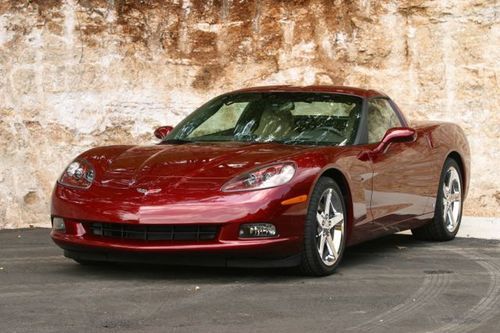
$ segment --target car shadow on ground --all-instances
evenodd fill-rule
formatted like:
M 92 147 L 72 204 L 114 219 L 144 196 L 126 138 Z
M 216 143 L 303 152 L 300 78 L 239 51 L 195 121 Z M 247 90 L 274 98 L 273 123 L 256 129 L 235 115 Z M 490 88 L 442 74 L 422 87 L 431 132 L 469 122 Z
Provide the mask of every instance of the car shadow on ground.
M 305 277 L 296 269 L 272 268 L 261 269 L 255 268 L 200 267 L 144 264 L 105 263 L 94 265 L 80 265 L 72 262 L 68 259 L 66 265 L 59 267 L 60 273 L 74 276 L 91 275 L 100 279 L 121 280 L 139 279 L 144 280 L 173 280 L 177 281 L 188 280 L 192 282 L 193 278 L 199 281 L 209 282 L 216 280 L 221 281 L 248 280 L 265 280 L 267 284 L 275 280 L 281 282 L 285 280 L 301 280 Z M 341 274 L 352 268 L 367 265 L 374 261 L 374 256 L 380 258 L 404 249 L 420 247 L 428 243 L 416 240 L 411 235 L 395 234 L 350 247 L 346 251 L 341 264 L 338 269 L 336 274 Z

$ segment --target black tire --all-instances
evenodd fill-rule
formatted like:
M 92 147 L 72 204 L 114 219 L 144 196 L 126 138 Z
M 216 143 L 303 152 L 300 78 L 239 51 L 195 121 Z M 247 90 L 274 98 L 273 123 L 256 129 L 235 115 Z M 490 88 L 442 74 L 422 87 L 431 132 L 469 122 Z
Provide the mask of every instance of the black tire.
M 326 177 L 321 177 L 318 181 L 313 191 L 309 202 L 308 211 L 306 217 L 304 235 L 304 247 L 301 260 L 300 271 L 304 274 L 312 276 L 323 276 L 332 274 L 340 263 L 345 249 L 345 245 L 347 222 L 347 213 L 345 199 L 339 186 L 333 179 Z M 319 203 L 323 194 L 329 187 L 337 193 L 340 200 L 340 204 L 344 213 L 343 232 L 337 258 L 334 264 L 329 266 L 324 263 L 320 257 L 317 246 L 317 232 L 318 224 L 316 215 Z
M 463 201 L 461 201 L 455 229 L 453 231 L 449 231 L 446 226 L 446 221 L 444 217 L 443 203 L 444 194 L 443 185 L 447 173 L 450 168 L 455 168 L 458 173 L 458 178 L 459 178 L 461 194 L 463 193 L 463 183 L 461 174 L 461 170 L 458 164 L 454 159 L 448 158 L 445 162 L 441 173 L 435 206 L 434 218 L 430 223 L 418 228 L 411 229 L 412 233 L 414 237 L 421 240 L 436 241 L 448 241 L 454 239 L 459 229 L 462 215 Z

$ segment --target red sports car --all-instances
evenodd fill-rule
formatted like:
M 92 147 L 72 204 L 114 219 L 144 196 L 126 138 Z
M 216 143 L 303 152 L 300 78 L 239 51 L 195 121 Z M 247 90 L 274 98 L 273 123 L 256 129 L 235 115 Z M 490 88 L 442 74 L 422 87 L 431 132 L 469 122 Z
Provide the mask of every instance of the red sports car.
M 161 262 L 176 264 L 239 266 L 297 266 L 310 275 L 325 275 L 333 272 L 341 260 L 346 246 L 407 229 L 420 239 L 444 241 L 454 239 L 460 225 L 463 203 L 468 189 L 470 161 L 468 142 L 461 128 L 451 123 L 435 122 L 414 122 L 411 126 L 394 102 L 384 94 L 373 90 L 328 86 L 271 86 L 239 90 L 216 97 L 192 113 L 174 128 L 167 126 L 158 128 L 154 134 L 162 141 L 151 146 L 121 145 L 95 148 L 83 153 L 70 163 L 57 182 L 52 197 L 52 238 L 64 251 L 64 255 L 83 264 L 105 261 Z

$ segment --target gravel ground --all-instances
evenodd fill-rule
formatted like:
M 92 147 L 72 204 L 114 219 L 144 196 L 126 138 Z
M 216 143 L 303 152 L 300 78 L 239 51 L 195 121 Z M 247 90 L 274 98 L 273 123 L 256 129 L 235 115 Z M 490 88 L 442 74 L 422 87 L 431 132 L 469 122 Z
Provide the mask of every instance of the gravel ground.
M 500 323 L 500 241 L 469 238 L 458 238 L 452 242 L 430 243 L 417 241 L 405 234 L 398 234 L 350 248 L 336 274 L 322 278 L 303 277 L 286 270 L 224 269 L 126 265 L 111 265 L 92 267 L 81 266 L 62 256 L 62 252 L 48 238 L 49 229 L 0 230 L 0 332 L 236 332 L 317 332 L 321 330 L 340 332 L 496 332 Z

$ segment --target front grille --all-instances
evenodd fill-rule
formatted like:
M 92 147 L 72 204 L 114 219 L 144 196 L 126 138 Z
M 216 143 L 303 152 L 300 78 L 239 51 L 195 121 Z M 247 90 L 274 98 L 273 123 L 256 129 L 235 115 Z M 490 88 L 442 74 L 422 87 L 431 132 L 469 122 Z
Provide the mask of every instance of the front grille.
M 152 241 L 163 241 L 167 240 L 176 241 L 199 241 L 212 240 L 216 238 L 218 227 L 214 225 L 135 225 L 116 223 L 89 223 L 88 228 L 91 233 L 96 236 L 126 239 Z

